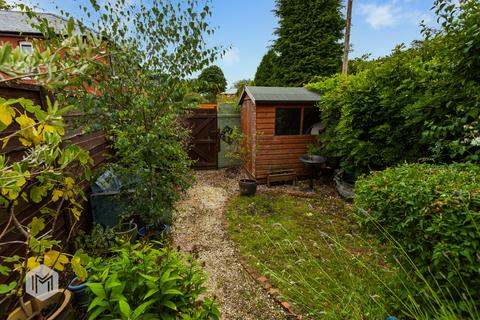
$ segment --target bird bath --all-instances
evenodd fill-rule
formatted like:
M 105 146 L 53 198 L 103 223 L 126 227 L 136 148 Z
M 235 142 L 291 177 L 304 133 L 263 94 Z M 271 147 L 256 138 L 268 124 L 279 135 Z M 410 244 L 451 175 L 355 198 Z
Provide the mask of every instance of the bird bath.
M 314 190 L 313 183 L 314 185 L 315 171 L 315 167 L 319 165 L 323 164 L 327 161 L 324 157 L 316 155 L 303 155 L 298 159 L 301 161 L 310 169 L 310 181 L 309 188 L 307 191 L 313 192 Z

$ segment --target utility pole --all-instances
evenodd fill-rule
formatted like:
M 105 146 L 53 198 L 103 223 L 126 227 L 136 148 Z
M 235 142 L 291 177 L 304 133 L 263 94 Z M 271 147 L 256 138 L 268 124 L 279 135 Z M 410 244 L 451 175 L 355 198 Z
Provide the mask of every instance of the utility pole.
M 353 0 L 346 0 L 348 1 L 347 8 L 346 26 L 345 37 L 345 41 L 343 58 L 342 69 L 342 74 L 347 74 L 348 72 L 348 58 L 350 47 L 350 32 L 351 26 L 352 8 L 352 4 Z

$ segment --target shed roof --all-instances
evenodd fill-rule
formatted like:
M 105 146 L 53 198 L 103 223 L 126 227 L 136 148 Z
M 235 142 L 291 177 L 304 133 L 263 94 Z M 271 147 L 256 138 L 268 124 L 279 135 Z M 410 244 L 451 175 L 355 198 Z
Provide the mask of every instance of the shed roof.
M 19 11 L 10 11 L 0 10 L 0 32 L 13 33 L 36 34 L 40 34 L 40 32 L 36 29 L 31 26 L 31 23 L 36 21 L 31 19 L 26 15 Z M 57 32 L 61 30 L 67 22 L 66 20 L 54 14 L 48 13 L 36 13 L 42 18 L 47 19 L 49 25 L 53 27 Z
M 283 102 L 287 103 L 304 102 L 317 102 L 321 99 L 319 94 L 302 87 L 274 87 L 252 86 L 246 86 L 242 95 L 240 99 L 239 104 L 243 102 L 245 95 L 249 96 L 255 104 L 262 103 L 268 103 Z

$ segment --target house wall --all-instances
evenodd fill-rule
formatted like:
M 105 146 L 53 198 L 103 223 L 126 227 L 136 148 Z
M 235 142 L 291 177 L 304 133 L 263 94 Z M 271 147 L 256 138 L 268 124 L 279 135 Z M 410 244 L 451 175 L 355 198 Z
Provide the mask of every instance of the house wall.
M 266 181 L 266 178 L 270 170 L 281 169 L 292 169 L 296 171 L 297 176 L 304 176 L 308 174 L 303 163 L 299 159 L 300 156 L 306 153 L 308 145 L 315 141 L 316 136 L 308 135 L 275 136 L 275 109 L 278 107 L 285 107 L 285 105 L 257 105 L 255 109 L 255 130 L 257 134 L 256 139 L 257 146 L 255 152 L 254 174 L 256 179 L 261 183 Z M 313 106 L 311 104 L 304 106 Z M 297 104 L 294 106 L 302 106 Z
M 0 45 L 7 43 L 11 43 L 13 48 L 17 47 L 21 41 L 26 41 L 27 38 L 33 38 L 33 36 L 28 36 L 22 35 L 24 36 L 12 34 L 0 34 Z

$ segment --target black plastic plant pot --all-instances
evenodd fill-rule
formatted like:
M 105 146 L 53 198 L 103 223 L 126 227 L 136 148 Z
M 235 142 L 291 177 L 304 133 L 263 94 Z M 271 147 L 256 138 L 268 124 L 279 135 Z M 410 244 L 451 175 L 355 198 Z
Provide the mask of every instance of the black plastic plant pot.
M 118 237 L 127 241 L 133 241 L 136 239 L 137 233 L 137 224 L 133 223 L 123 223 L 118 225 L 113 228 L 112 229 L 116 237 Z
M 87 286 L 87 282 L 82 282 L 76 277 L 69 283 L 68 288 L 73 294 L 73 302 L 77 305 L 81 306 L 85 306 L 89 304 L 90 302 L 90 294 L 89 289 Z
M 255 195 L 257 188 L 257 184 L 256 180 L 250 179 L 242 179 L 239 181 L 240 195 L 243 196 L 251 196 Z

